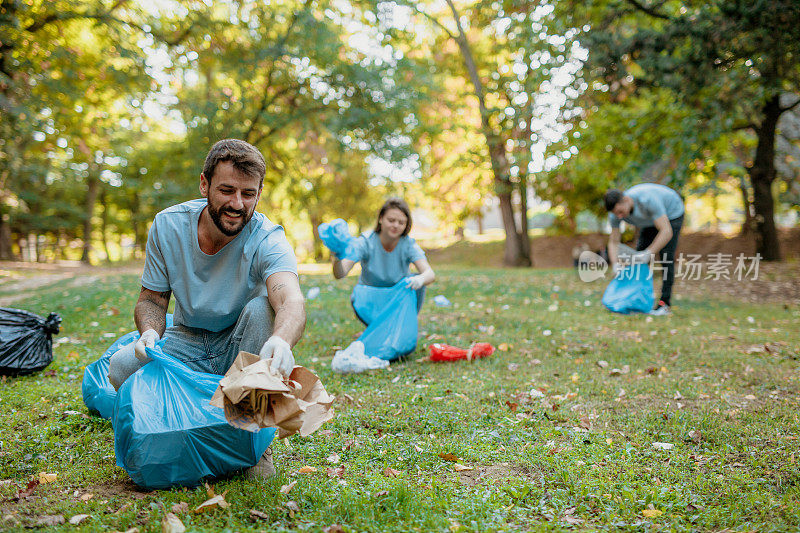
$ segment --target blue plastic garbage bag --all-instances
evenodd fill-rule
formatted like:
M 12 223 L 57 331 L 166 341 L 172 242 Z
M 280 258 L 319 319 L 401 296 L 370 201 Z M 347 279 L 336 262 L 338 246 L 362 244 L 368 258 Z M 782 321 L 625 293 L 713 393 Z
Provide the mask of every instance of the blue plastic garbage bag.
M 256 464 L 274 438 L 275 428 L 266 428 L 254 433 L 235 428 L 226 421 L 223 410 L 208 404 L 222 376 L 194 371 L 181 362 L 163 353 L 159 342 L 154 349 L 147 349 L 147 355 L 153 360 L 128 378 L 119 389 L 112 420 L 114 431 L 117 465 L 125 469 L 136 484 L 147 489 L 163 489 L 174 486 L 195 486 L 205 478 L 221 476 Z
M 359 284 L 355 286 L 352 299 L 354 309 L 359 317 L 367 324 L 367 328 L 358 339 L 364 343 L 366 355 L 392 361 L 415 350 L 418 336 L 417 309 L 418 296 L 417 291 L 406 287 L 406 278 L 391 287 L 376 287 Z
M 652 310 L 655 299 L 653 289 L 653 277 L 647 264 L 634 264 L 626 267 L 619 271 L 607 288 L 602 299 L 603 304 L 609 311 L 625 314 L 636 312 L 646 313 Z
M 340 258 L 344 258 L 353 259 L 354 250 L 353 245 L 354 237 L 350 235 L 346 221 L 340 218 L 327 223 L 323 223 L 319 225 L 318 230 L 320 238 L 327 247 Z
M 111 419 L 117 394 L 116 391 L 110 383 L 108 377 L 109 363 L 111 356 L 124 346 L 137 341 L 140 335 L 138 331 L 132 331 L 116 340 L 105 352 L 101 358 L 85 367 L 82 385 L 82 393 L 84 402 L 91 414 L 96 414 L 106 419 Z M 166 314 L 166 326 L 170 328 L 173 324 L 173 314 Z

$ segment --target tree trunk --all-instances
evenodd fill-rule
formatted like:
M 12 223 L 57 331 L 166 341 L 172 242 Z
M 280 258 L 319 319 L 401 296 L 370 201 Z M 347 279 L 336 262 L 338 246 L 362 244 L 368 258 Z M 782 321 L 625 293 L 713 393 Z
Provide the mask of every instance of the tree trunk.
M 112 262 L 109 248 L 108 225 L 108 201 L 105 187 L 102 187 L 100 194 L 100 202 L 103 206 L 101 222 L 101 229 L 102 241 L 107 261 Z
M 531 246 L 529 234 L 529 228 L 527 212 L 528 210 L 528 193 L 527 174 L 523 172 L 520 178 L 520 183 L 521 221 L 520 230 L 522 249 L 523 255 L 531 260 Z
M 311 223 L 312 228 L 313 240 L 313 255 L 316 262 L 323 262 L 323 245 L 319 233 L 318 227 L 322 223 L 320 217 L 315 215 L 309 214 L 309 218 Z
M 0 260 L 13 260 L 14 256 L 11 241 L 11 233 L 8 221 L 6 219 L 4 214 L 0 212 Z
M 512 200 L 513 185 L 510 180 L 508 165 L 505 149 L 505 139 L 498 133 L 493 130 L 489 120 L 489 111 L 486 106 L 483 88 L 469 43 L 460 21 L 460 15 L 452 0 L 446 0 L 454 19 L 459 34 L 453 36 L 461 52 L 467 72 L 473 85 L 474 93 L 478 101 L 482 128 L 489 152 L 496 191 L 499 201 L 505 234 L 504 259 L 504 264 L 508 266 L 531 266 L 530 256 L 524 253 L 521 236 L 516 224 Z
M 478 234 L 483 235 L 485 230 L 484 225 L 484 217 L 482 211 L 478 213 L 477 218 Z
M 777 173 L 774 166 L 776 126 L 782 112 L 779 101 L 779 96 L 775 95 L 768 100 L 762 109 L 763 119 L 757 130 L 757 144 L 755 156 L 752 166 L 748 170 L 754 194 L 753 202 L 755 226 L 756 252 L 761 255 L 761 259 L 768 261 L 781 261 L 780 247 L 774 219 L 774 202 L 772 190 L 772 184 Z
M 92 218 L 100 187 L 100 182 L 95 172 L 90 171 L 87 181 L 87 191 L 85 199 L 83 229 L 83 245 L 81 261 L 86 264 L 91 264 L 90 254 L 91 250 Z
M 740 177 L 739 182 L 739 188 L 742 195 L 744 215 L 744 219 L 740 234 L 743 235 L 748 235 L 754 232 L 754 222 L 746 179 Z

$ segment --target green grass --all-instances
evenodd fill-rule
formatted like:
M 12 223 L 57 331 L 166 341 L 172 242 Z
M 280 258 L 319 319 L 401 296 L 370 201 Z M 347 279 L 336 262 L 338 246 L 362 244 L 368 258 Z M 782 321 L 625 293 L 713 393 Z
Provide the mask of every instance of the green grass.
M 347 531 L 525 531 L 598 530 L 625 531 L 792 531 L 800 525 L 798 373 L 800 311 L 796 306 L 743 304 L 719 300 L 678 300 L 674 315 L 657 319 L 609 314 L 599 306 L 603 284 L 581 284 L 574 272 L 440 267 L 420 318 L 421 333 L 417 353 L 387 371 L 351 376 L 334 375 L 328 367 L 336 346 L 345 346 L 362 330 L 349 307 L 349 292 L 355 280 L 335 282 L 328 276 L 302 276 L 303 287 L 320 286 L 322 296 L 308 303 L 308 330 L 295 351 L 298 363 L 313 369 L 337 398 L 335 419 L 309 438 L 294 437 L 274 445 L 279 476 L 267 482 L 250 482 L 234 476 L 211 484 L 232 506 L 202 514 L 183 512 L 179 515 L 189 531 L 320 530 L 338 523 Z M 132 329 L 131 311 L 139 289 L 135 275 L 110 275 L 82 287 L 64 283 L 35 290 L 15 305 L 43 314 L 57 310 L 65 320 L 53 363 L 45 372 L 0 382 L 0 480 L 12 480 L 0 486 L 0 528 L 21 530 L 45 515 L 92 515 L 79 526 L 63 525 L 59 529 L 160 531 L 162 516 L 177 502 L 187 502 L 191 510 L 208 498 L 204 487 L 139 494 L 115 462 L 111 422 L 64 411 L 86 412 L 81 397 L 82 368 L 100 356 L 113 338 Z M 477 340 L 508 347 L 483 360 L 438 365 L 420 361 L 429 343 L 439 341 L 464 346 Z M 38 472 L 58 473 L 57 481 L 39 486 L 29 499 L 15 502 L 10 498 Z M 337 453 L 346 470 L 342 479 L 327 477 L 328 456 Z M 435 294 L 445 294 L 455 306 L 439 309 L 430 301 Z M 453 453 L 468 470 L 459 472 L 438 454 Z M 767 343 L 771 350 L 747 354 L 748 348 Z M 304 464 L 318 468 L 315 474 L 296 473 Z M 251 508 L 265 513 L 268 519 L 251 520 Z M 654 441 L 674 444 L 670 451 L 653 447 Z M 627 365 L 630 371 L 613 377 L 609 372 Z M 663 512 L 659 517 L 643 516 L 648 508 Z M 286 496 L 279 487 L 298 481 Z M 399 471 L 397 477 L 385 477 L 387 467 Z M 294 501 L 300 510 L 291 513 L 286 502 Z

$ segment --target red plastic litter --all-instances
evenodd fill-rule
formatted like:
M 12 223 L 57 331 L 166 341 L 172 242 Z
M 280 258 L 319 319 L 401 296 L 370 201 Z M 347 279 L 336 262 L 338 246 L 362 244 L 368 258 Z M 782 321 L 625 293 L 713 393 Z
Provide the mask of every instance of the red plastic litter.
M 474 344 L 468 349 L 464 349 L 445 344 L 437 343 L 429 345 L 430 359 L 435 362 L 447 362 L 465 359 L 469 360 L 486 357 L 492 354 L 495 350 L 494 346 L 488 343 L 478 343 Z

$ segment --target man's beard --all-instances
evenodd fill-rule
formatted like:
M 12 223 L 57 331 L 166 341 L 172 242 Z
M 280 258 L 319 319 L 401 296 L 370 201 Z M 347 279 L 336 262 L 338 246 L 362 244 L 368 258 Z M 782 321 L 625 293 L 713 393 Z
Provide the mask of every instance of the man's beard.
M 227 209 L 221 210 L 217 209 L 209 202 L 208 204 L 209 214 L 217 227 L 225 236 L 234 236 L 241 232 L 241 231 L 250 220 L 252 217 L 252 213 L 248 213 L 244 210 L 239 210 Z M 241 222 L 238 226 L 231 229 L 224 226 L 222 219 L 222 214 L 225 213 L 236 216 L 237 215 L 242 215 Z

